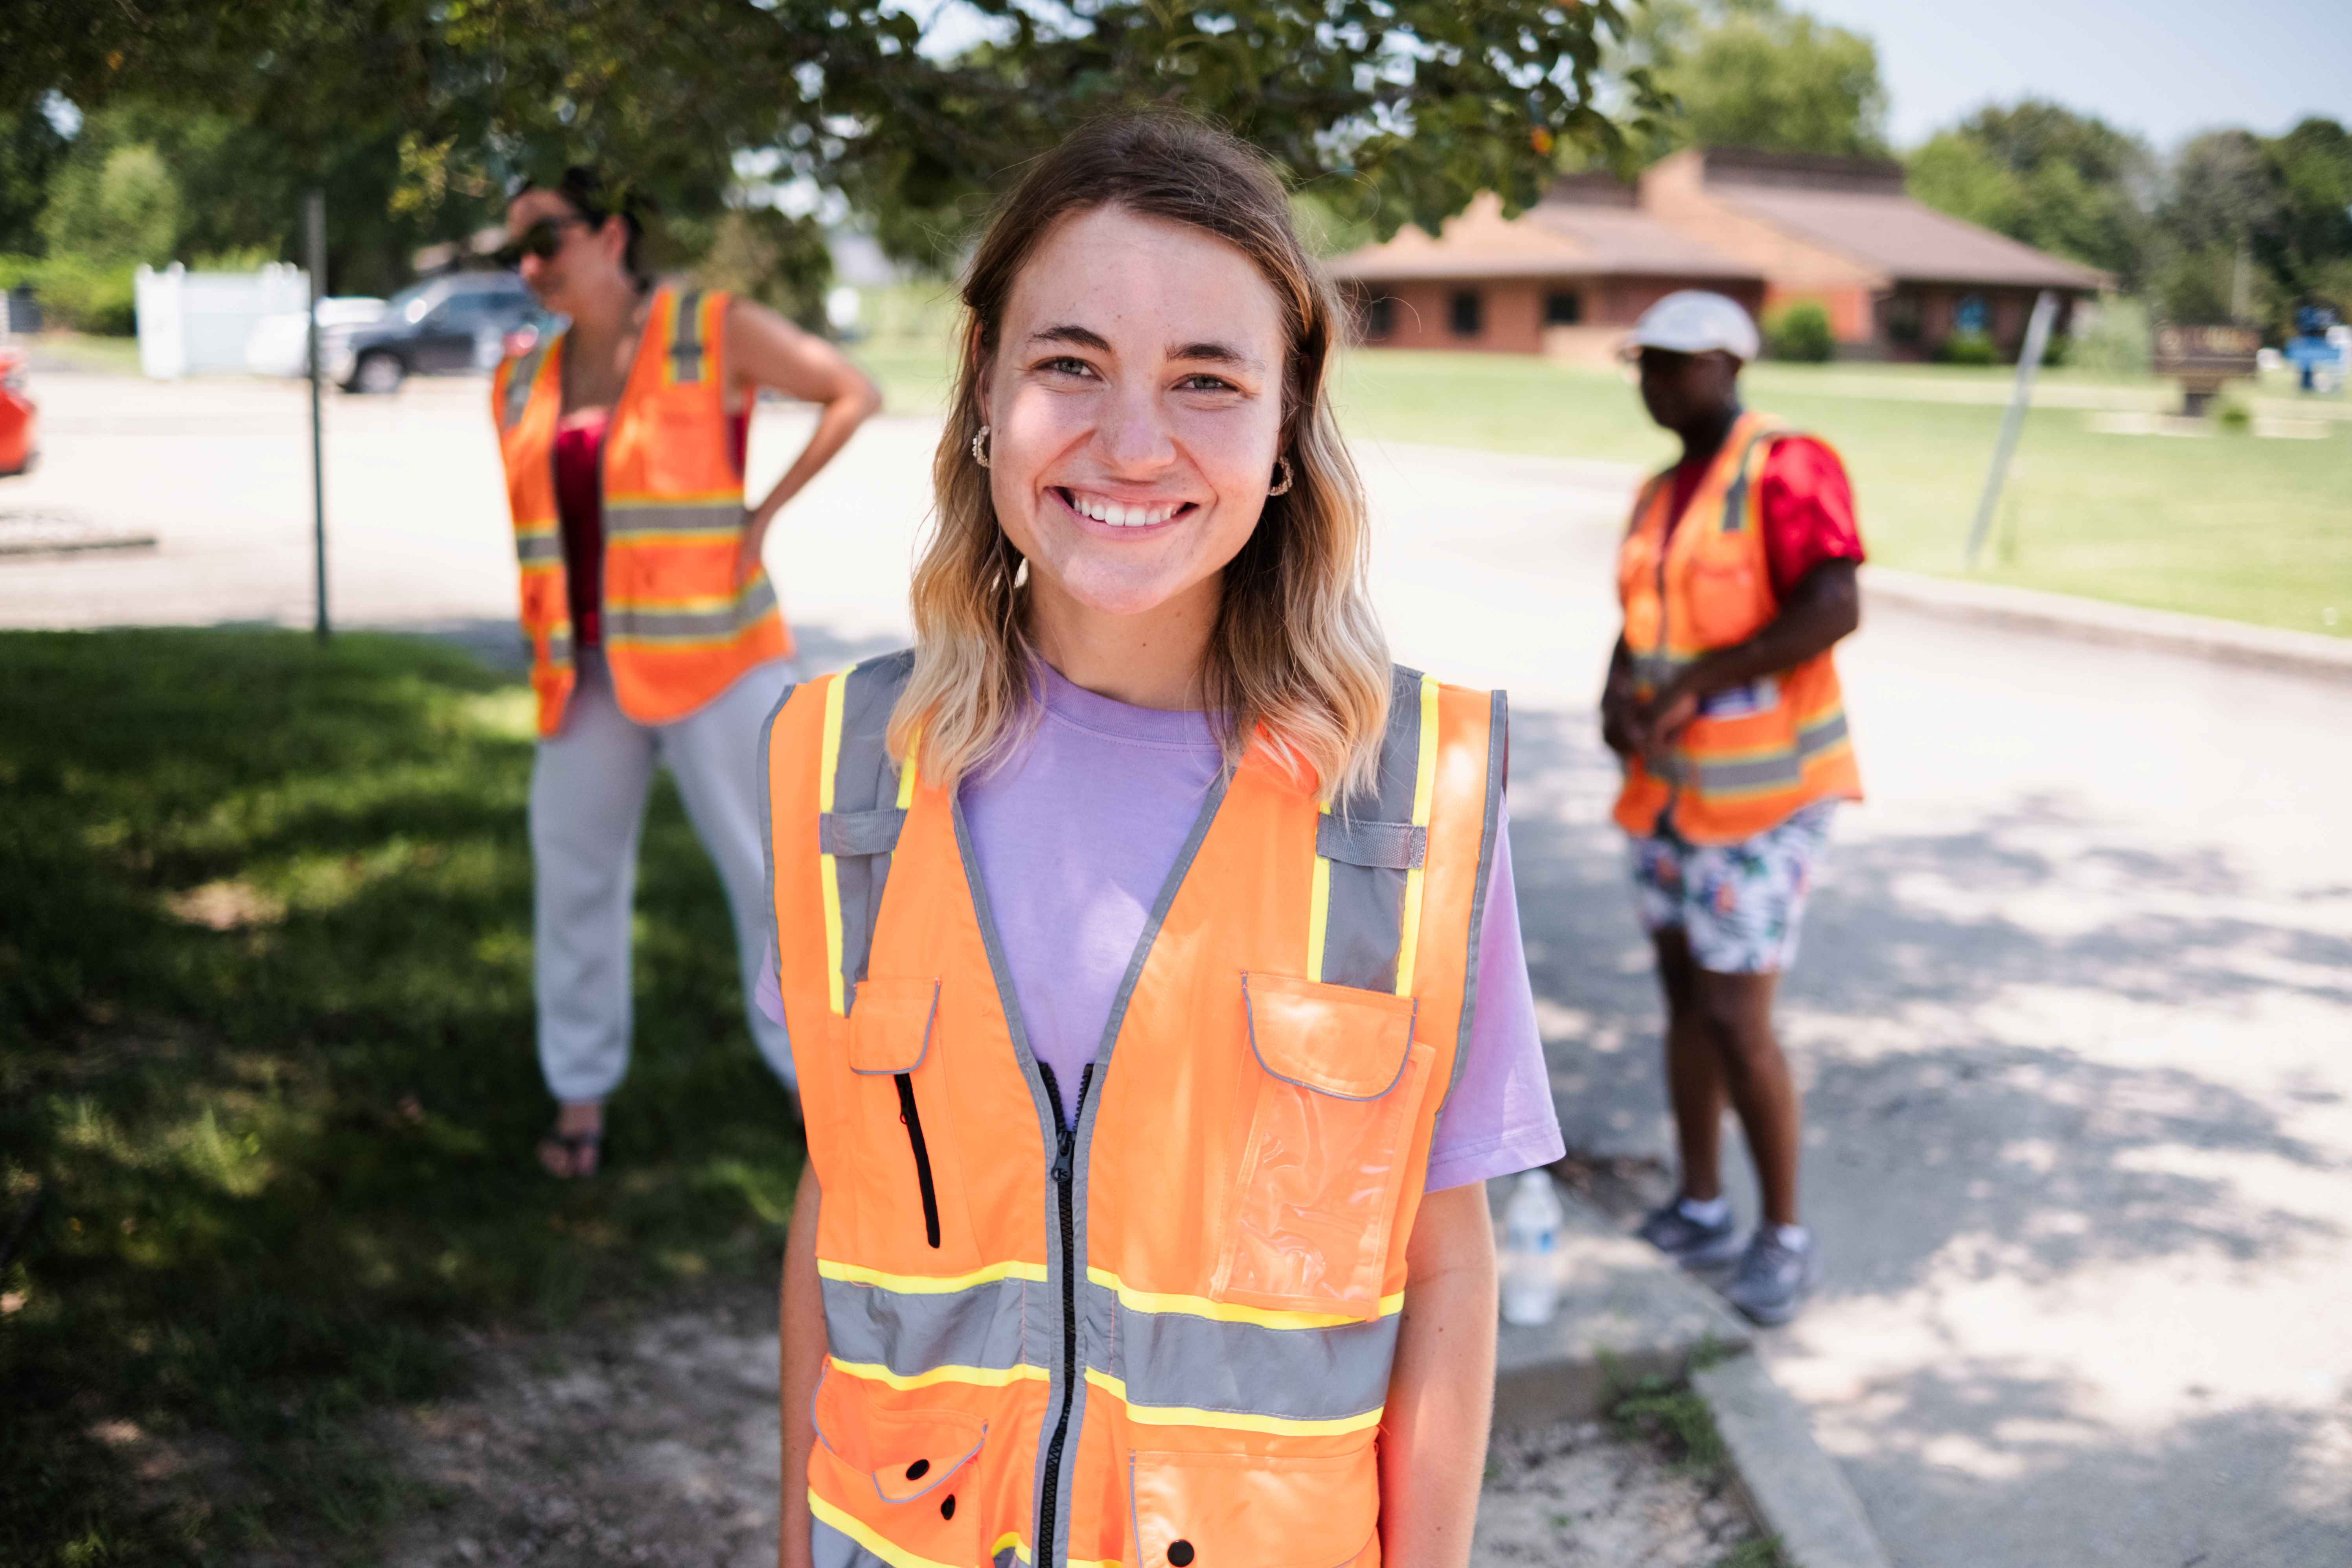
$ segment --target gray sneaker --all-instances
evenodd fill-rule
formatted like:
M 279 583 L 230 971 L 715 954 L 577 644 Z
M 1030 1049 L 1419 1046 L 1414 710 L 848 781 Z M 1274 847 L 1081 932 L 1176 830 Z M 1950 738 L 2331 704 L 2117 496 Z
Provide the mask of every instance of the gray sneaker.
M 1635 1233 L 1639 1237 L 1687 1268 L 1704 1268 L 1729 1261 L 1739 1253 L 1736 1227 L 1727 1206 L 1723 1220 L 1711 1225 L 1694 1218 L 1683 1210 L 1679 1197 L 1648 1215 Z
M 1818 1240 L 1810 1240 L 1801 1251 L 1780 1243 L 1770 1226 L 1759 1226 L 1751 1238 L 1725 1292 L 1727 1299 L 1751 1321 L 1769 1326 L 1783 1325 L 1796 1315 L 1802 1297 L 1817 1280 L 1820 1268 Z

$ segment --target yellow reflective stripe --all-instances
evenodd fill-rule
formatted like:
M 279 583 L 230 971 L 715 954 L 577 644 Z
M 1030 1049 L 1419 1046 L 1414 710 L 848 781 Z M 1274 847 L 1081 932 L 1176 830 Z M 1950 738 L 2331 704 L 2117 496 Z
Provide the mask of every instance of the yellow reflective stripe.
M 740 505 L 743 498 L 740 488 L 703 491 L 657 492 L 612 492 L 605 497 L 604 503 L 607 511 L 632 506 L 667 507 L 716 506 L 729 504 Z
M 741 538 L 741 529 L 738 526 L 730 525 L 726 527 L 694 531 L 661 531 L 630 538 L 612 538 L 609 542 L 625 549 L 635 547 L 654 548 L 678 545 L 699 545 L 735 542 Z M 625 525 L 608 530 L 608 534 L 623 534 L 628 531 Z
M 1412 822 L 1423 829 L 1429 826 L 1433 795 L 1439 716 L 1439 684 L 1433 677 L 1423 676 L 1416 780 Z M 1424 892 L 1424 868 L 1417 867 L 1407 869 L 1396 973 L 1396 994 L 1402 996 L 1412 993 L 1417 957 L 1417 941 Z
M 1014 1531 L 1008 1531 L 997 1539 L 988 1551 L 992 1558 L 1010 1547 L 1014 1552 L 1018 1562 L 1028 1563 L 1032 1561 L 1031 1552 L 1026 1542 Z
M 808 1494 L 812 1513 L 829 1527 L 849 1536 L 866 1550 L 897 1568 L 969 1568 L 968 1564 L 950 1564 L 926 1558 L 891 1542 L 861 1521 L 823 1499 L 812 1486 Z
M 1123 1401 L 1127 1416 L 1137 1424 L 1151 1426 L 1185 1426 L 1298 1436 L 1337 1436 L 1379 1426 L 1384 1410 L 1380 1408 L 1347 1417 L 1311 1420 L 1175 1406 L 1139 1405 L 1128 1400 L 1124 1381 L 1089 1367 L 1085 1374 L 1087 1383 Z
M 846 1007 L 842 971 L 844 942 L 836 857 L 820 852 L 820 875 L 827 961 L 826 974 L 830 1011 L 836 1016 L 845 1016 Z M 826 680 L 821 748 L 818 806 L 821 814 L 833 811 L 843 718 L 847 669 Z
M 1137 1311 L 1180 1314 L 1277 1329 L 1322 1329 L 1345 1327 L 1365 1321 L 1351 1315 L 1273 1309 L 1217 1301 L 1200 1296 L 1143 1291 L 1128 1286 L 1112 1271 L 1090 1266 L 1087 1271 L 1089 1282 L 1115 1292 L 1122 1307 Z M 1404 1292 L 1399 1291 L 1381 1297 L 1378 1316 L 1391 1316 L 1401 1310 Z
M 905 757 L 901 766 L 898 788 L 897 807 L 902 811 L 910 809 L 916 785 L 921 730 L 919 723 L 910 732 Z
M 898 1373 L 879 1363 L 857 1363 L 829 1357 L 829 1364 L 835 1370 L 861 1379 L 878 1382 L 898 1390 L 919 1389 L 946 1382 L 979 1386 L 1000 1387 L 1024 1381 L 1047 1381 L 1050 1375 L 1047 1370 L 1024 1363 L 1006 1368 L 987 1368 L 951 1364 L 934 1367 L 915 1374 Z
M 820 1258 L 816 1263 L 821 1277 L 845 1282 L 870 1285 L 908 1294 L 946 1294 L 1010 1279 L 1044 1283 L 1048 1278 L 1046 1266 L 1016 1260 L 995 1264 L 958 1276 L 937 1277 L 894 1274 L 869 1268 Z
M 1330 870 L 1330 860 L 1318 853 L 1315 857 L 1311 881 L 1307 968 L 1307 977 L 1318 983 L 1322 982 L 1327 941 Z M 1319 815 L 1328 816 L 1331 808 L 1328 800 L 1320 804 Z

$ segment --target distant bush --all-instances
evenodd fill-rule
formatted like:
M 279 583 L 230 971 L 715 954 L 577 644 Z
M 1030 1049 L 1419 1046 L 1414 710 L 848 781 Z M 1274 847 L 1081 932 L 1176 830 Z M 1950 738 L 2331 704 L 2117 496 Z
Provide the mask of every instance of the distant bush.
M 2216 422 L 2222 429 L 2234 433 L 2244 433 L 2252 427 L 2252 414 L 2247 405 L 2234 397 L 2226 397 L 2220 400 L 2215 414 Z
M 2070 340 L 2069 363 L 2082 369 L 2120 377 L 2137 377 L 2147 374 L 2150 367 L 2150 327 L 2147 309 L 2139 298 L 2117 294 L 2078 308 L 2077 326 Z
M 134 264 L 93 258 L 75 252 L 43 258 L 32 280 L 47 316 L 56 323 L 89 332 L 111 335 L 130 335 L 135 331 Z
M 1764 354 L 1772 360 L 1804 363 L 1826 363 L 1833 356 L 1834 342 L 1828 314 L 1821 303 L 1799 300 L 1768 316 L 1764 331 Z
M 1955 332 L 1938 344 L 1935 352 L 1935 358 L 1939 363 L 1962 365 L 1992 365 L 2001 362 L 1999 350 L 1989 335 L 1981 331 Z

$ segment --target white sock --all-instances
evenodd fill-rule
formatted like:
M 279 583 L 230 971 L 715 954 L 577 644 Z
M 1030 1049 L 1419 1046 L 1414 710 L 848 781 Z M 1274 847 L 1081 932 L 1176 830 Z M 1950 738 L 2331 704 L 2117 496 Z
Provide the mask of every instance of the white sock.
M 1678 1199 L 1677 1207 L 1684 1216 L 1700 1225 L 1714 1226 L 1721 1224 L 1730 1215 L 1727 1196 L 1719 1194 L 1717 1198 L 1702 1202 L 1685 1195 Z
M 1811 1237 L 1809 1228 L 1801 1225 L 1769 1226 L 1775 1239 L 1780 1245 L 1793 1252 L 1802 1253 L 1811 1247 Z

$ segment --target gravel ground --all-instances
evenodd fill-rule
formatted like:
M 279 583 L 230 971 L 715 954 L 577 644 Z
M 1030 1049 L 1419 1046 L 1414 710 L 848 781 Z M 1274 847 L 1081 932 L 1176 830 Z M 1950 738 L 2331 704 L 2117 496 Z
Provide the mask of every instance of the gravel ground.
M 709 1296 L 690 1308 L 542 1337 L 479 1338 L 469 1348 L 478 1375 L 467 1396 L 393 1418 L 392 1443 L 430 1501 L 396 1535 L 384 1561 L 400 1568 L 501 1568 L 541 1564 L 764 1568 L 772 1563 L 779 1447 L 775 1408 L 776 1344 L 772 1294 L 746 1288 Z M 1721 1488 L 1675 1469 L 1650 1444 L 1619 1441 L 1599 1422 L 1500 1436 L 1493 1447 L 1475 1559 L 1477 1568 L 1540 1563 L 1555 1568 L 1710 1568 L 1755 1531 L 1738 1503 Z

